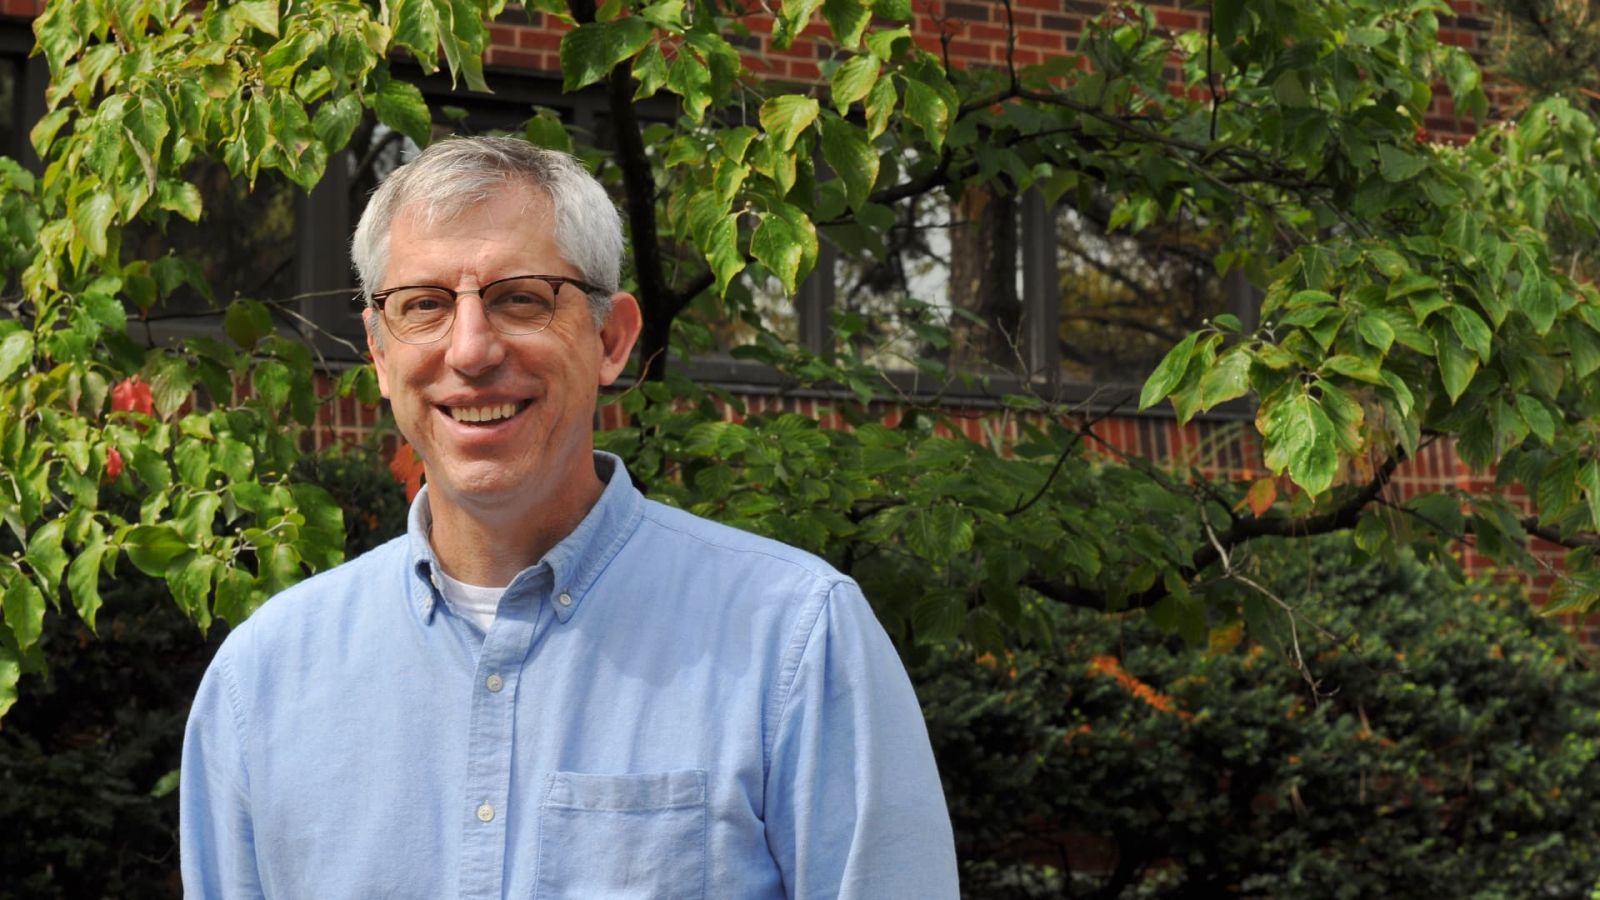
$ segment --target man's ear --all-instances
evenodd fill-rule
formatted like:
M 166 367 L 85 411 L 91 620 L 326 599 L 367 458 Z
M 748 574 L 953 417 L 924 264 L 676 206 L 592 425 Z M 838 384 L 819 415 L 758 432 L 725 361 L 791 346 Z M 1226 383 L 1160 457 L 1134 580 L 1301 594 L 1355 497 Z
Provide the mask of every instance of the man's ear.
M 375 367 L 381 396 L 387 399 L 390 395 L 387 376 L 385 351 L 382 345 L 382 337 L 379 330 L 382 326 L 378 318 L 379 312 L 369 306 L 362 313 L 367 335 L 367 346 Z
M 599 332 L 602 348 L 600 371 L 600 385 L 610 385 L 619 377 L 625 368 L 642 328 L 642 315 L 637 301 L 631 294 L 619 292 L 613 295 L 611 308 Z

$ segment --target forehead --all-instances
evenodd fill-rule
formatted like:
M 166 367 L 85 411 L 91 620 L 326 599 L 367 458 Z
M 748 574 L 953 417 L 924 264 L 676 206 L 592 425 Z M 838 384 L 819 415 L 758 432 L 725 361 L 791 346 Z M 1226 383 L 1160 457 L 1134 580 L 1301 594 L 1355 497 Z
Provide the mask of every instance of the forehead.
M 446 202 L 413 202 L 397 211 L 390 229 L 386 281 L 451 278 L 469 274 L 483 281 L 519 274 L 565 274 L 567 267 L 554 235 L 553 205 L 544 190 L 534 185 L 502 182 L 490 190 L 455 197 Z

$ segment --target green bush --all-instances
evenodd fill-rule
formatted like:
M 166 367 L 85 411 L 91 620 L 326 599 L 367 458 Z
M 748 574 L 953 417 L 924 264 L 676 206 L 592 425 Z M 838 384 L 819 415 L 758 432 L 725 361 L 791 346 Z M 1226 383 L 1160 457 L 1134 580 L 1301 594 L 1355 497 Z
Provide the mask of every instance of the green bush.
M 1054 652 L 1019 652 L 1007 658 L 943 652 L 916 672 L 956 826 L 966 892 L 974 897 L 1505 897 L 1584 897 L 1600 875 L 1600 679 L 1588 669 L 1576 640 L 1530 610 L 1515 590 L 1481 584 L 1463 587 L 1412 560 L 1390 565 L 1359 561 L 1346 541 L 1319 542 L 1312 561 L 1271 549 L 1256 559 L 1257 579 L 1301 611 L 1300 638 L 1309 669 L 1321 683 L 1318 701 L 1287 658 L 1225 627 L 1212 631 L 1212 647 L 1194 650 L 1162 635 L 1139 617 L 1063 611 Z

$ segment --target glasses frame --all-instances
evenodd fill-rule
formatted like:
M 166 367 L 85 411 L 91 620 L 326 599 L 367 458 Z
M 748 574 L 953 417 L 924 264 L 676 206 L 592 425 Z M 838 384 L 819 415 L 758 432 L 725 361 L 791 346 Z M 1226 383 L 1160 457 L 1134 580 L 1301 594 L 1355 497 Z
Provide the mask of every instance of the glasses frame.
M 453 328 L 456 315 L 454 306 L 463 295 L 476 294 L 482 301 L 484 292 L 504 283 L 531 279 L 543 281 L 550 286 L 555 297 L 559 299 L 561 288 L 569 284 L 580 289 L 587 296 L 608 293 L 601 288 L 578 278 L 538 274 L 528 274 L 508 277 L 489 282 L 476 289 L 458 291 L 444 286 L 431 284 L 402 285 L 373 292 L 370 301 L 379 311 L 386 328 L 395 339 L 411 345 L 425 345 L 437 342 L 448 336 Z M 452 308 L 449 323 L 438 336 L 425 340 L 408 340 L 399 336 L 389 323 L 385 304 L 390 297 L 399 291 L 422 289 L 438 291 L 450 297 Z M 510 336 L 520 336 L 539 333 L 546 329 L 554 318 L 553 313 L 551 319 L 536 330 L 524 332 L 508 332 L 500 329 L 493 318 L 486 317 L 496 332 Z

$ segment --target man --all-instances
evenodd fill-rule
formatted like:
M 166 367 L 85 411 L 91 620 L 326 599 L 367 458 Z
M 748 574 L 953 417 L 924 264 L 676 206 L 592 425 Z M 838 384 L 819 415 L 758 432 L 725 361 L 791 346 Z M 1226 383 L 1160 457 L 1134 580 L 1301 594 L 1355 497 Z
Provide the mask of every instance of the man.
M 227 638 L 200 687 L 186 732 L 181 789 L 182 874 L 189 897 L 416 898 L 784 897 L 938 898 L 956 896 L 953 840 L 919 707 L 898 659 L 855 584 L 813 556 L 643 499 L 616 457 L 594 453 L 591 426 L 598 390 L 622 373 L 642 322 L 635 298 L 619 291 L 621 224 L 603 189 L 569 157 L 503 138 L 441 141 L 390 177 L 371 199 L 352 244 L 368 306 L 369 349 L 399 429 L 424 460 L 429 483 L 412 505 L 407 535 L 278 595 Z

